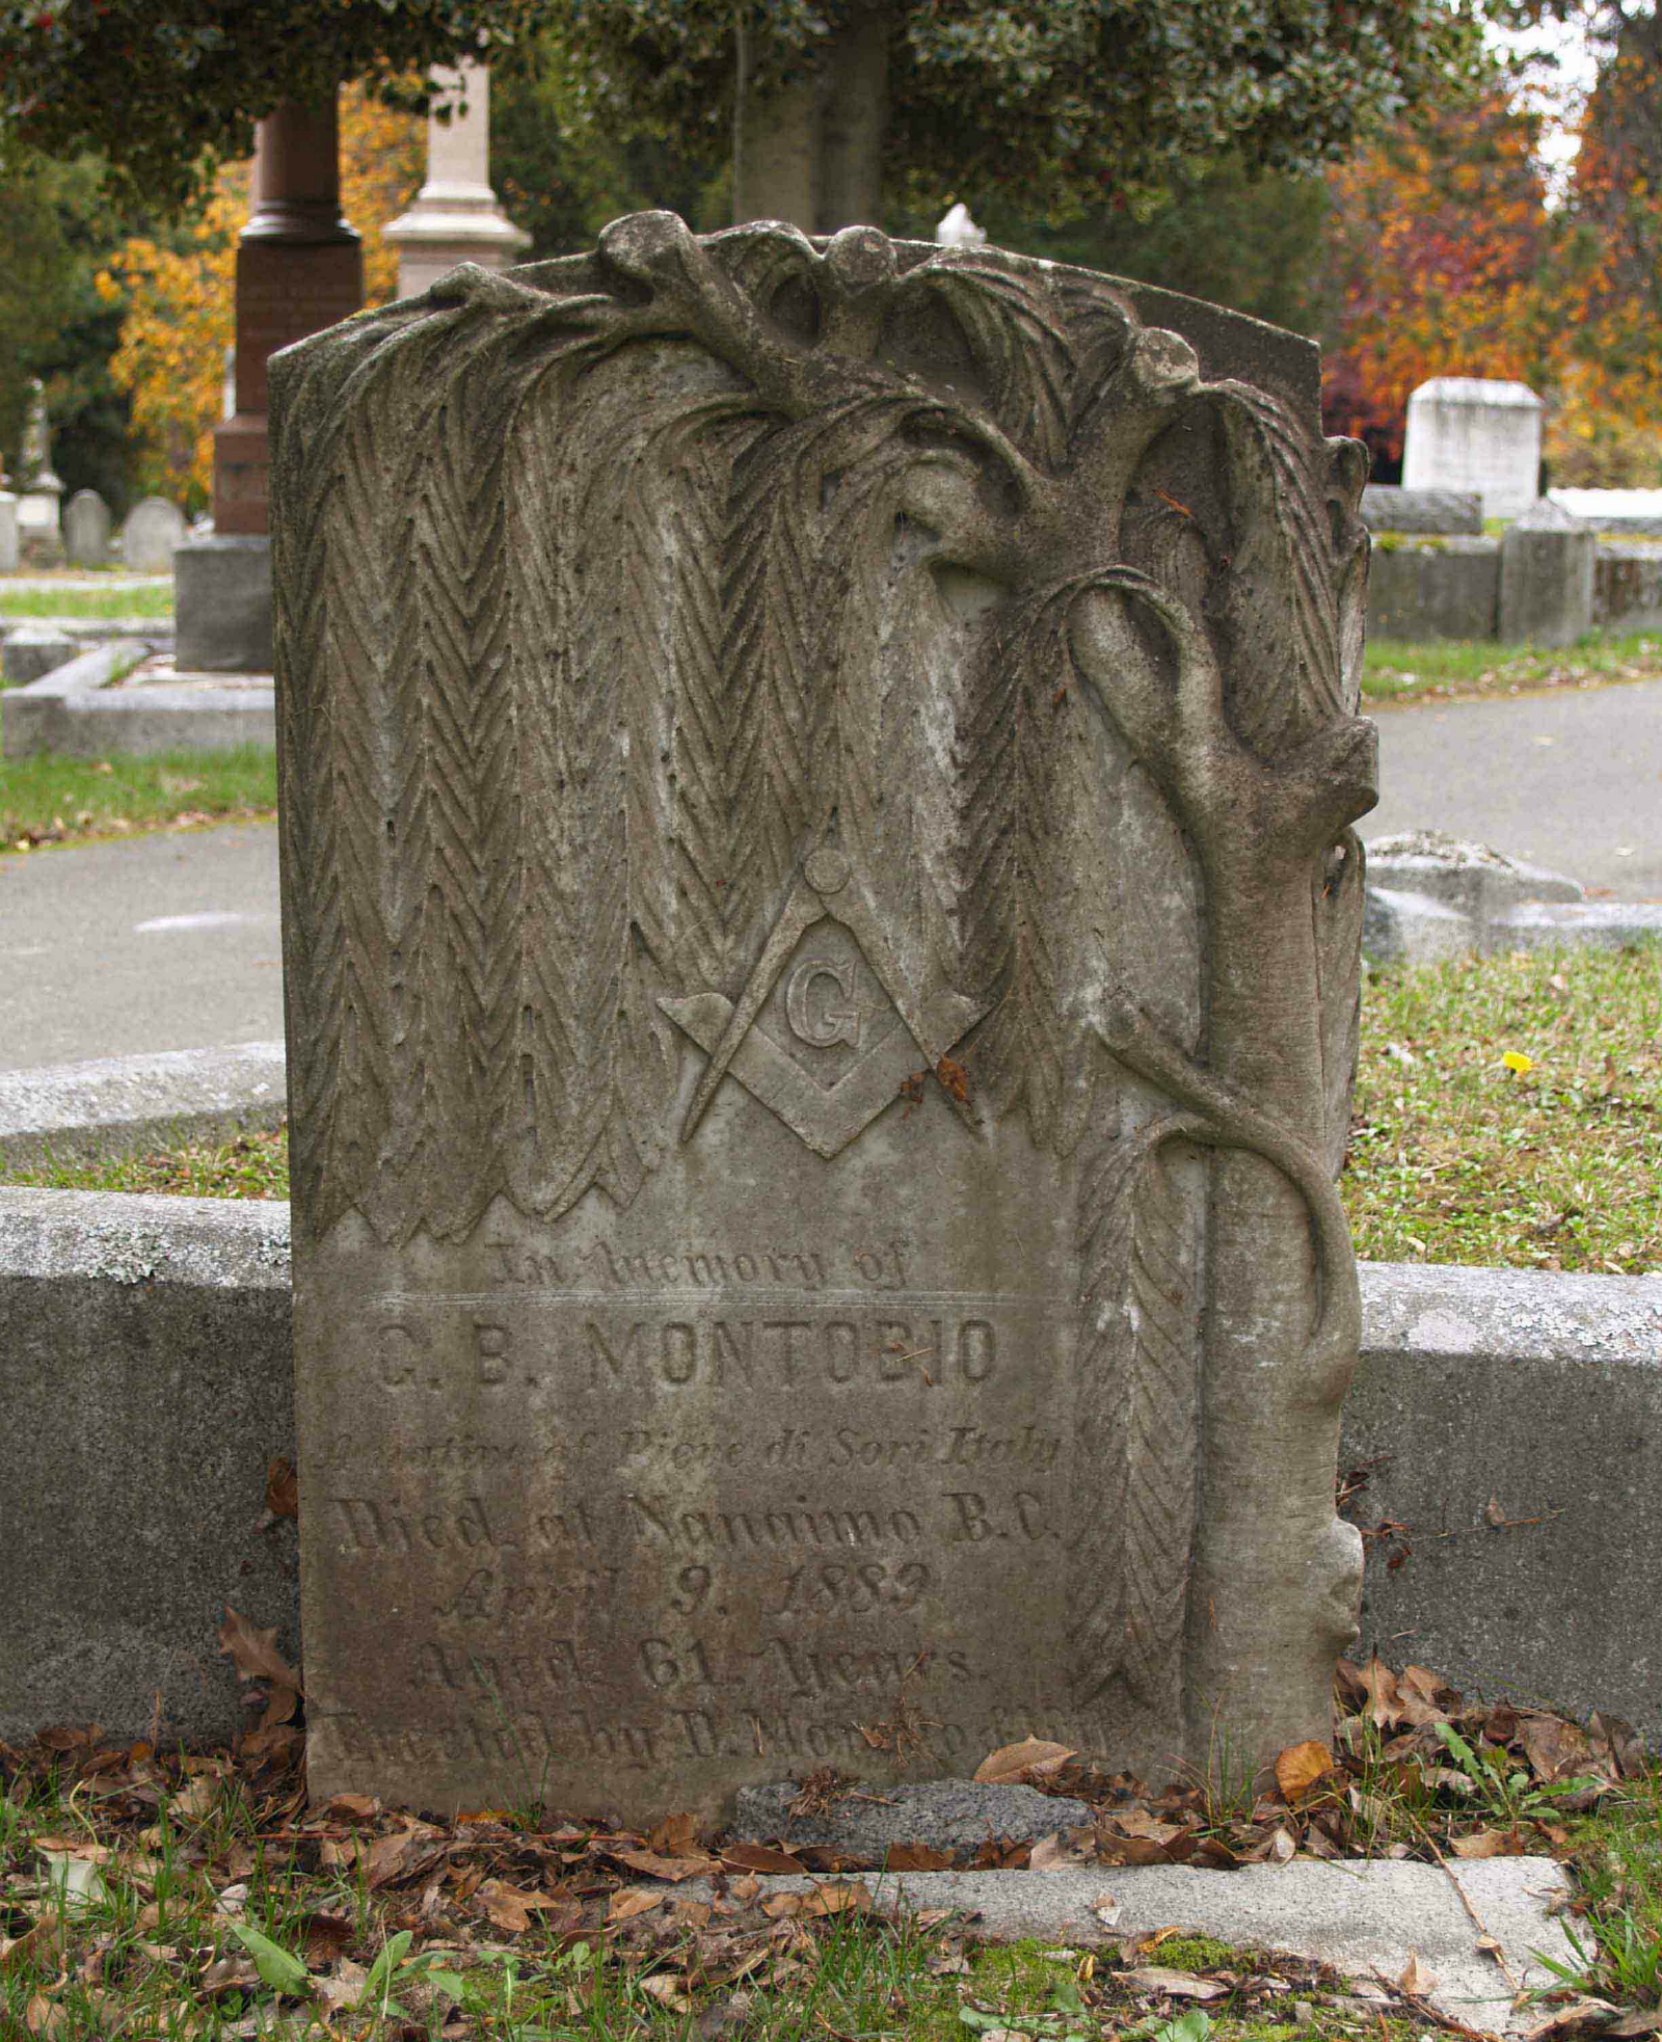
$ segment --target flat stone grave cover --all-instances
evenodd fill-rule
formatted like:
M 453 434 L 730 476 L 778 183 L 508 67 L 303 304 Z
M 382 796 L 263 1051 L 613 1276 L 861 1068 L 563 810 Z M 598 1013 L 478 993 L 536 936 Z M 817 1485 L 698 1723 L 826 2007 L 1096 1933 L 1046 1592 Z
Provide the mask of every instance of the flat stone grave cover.
M 426 295 L 305 340 L 274 363 L 274 516 L 310 1784 L 434 1807 L 545 1803 L 635 1818 L 723 1808 L 739 1785 L 832 1766 L 856 1775 L 956 1773 L 1030 1732 L 1140 1770 L 1253 1761 L 1328 1729 L 1331 1664 L 1352 1631 L 1359 1543 L 1332 1511 L 1338 1408 L 1358 1340 L 1356 1271 L 1335 1190 L 1355 1052 L 1361 859 L 1347 825 L 1372 803 L 1372 728 L 1355 718 L 1365 563 L 1361 449 L 1320 437 L 1316 350 L 1294 336 L 1149 288 L 988 250 L 940 251 L 853 229 L 821 244 L 771 224 L 697 240 L 670 214 L 616 222 L 593 253 L 496 276 L 464 266 Z

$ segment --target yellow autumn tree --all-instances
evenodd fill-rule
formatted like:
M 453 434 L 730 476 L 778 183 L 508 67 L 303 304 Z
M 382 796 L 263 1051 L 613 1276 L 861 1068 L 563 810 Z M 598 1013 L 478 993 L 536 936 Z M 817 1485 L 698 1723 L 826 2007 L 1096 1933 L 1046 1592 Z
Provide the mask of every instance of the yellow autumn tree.
M 126 300 L 120 342 L 110 367 L 114 382 L 129 396 L 137 482 L 141 489 L 170 496 L 193 511 L 206 507 L 212 490 L 212 430 L 221 418 L 227 353 L 234 341 L 234 283 L 237 238 L 249 212 L 249 165 L 226 165 L 201 213 L 167 237 L 129 239 L 97 282 L 105 298 Z M 407 207 L 424 174 L 424 122 L 393 111 L 351 86 L 341 99 L 342 211 L 362 237 L 366 304 L 385 303 L 396 291 L 397 252 L 382 230 Z

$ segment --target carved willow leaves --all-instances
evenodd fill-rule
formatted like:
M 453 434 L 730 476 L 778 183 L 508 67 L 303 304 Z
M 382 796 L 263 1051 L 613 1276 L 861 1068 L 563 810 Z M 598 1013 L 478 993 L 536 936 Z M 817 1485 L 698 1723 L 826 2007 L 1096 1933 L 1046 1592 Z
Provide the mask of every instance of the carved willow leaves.
M 1137 910 L 1138 857 L 1185 858 L 1158 791 L 1076 683 L 1069 640 L 1070 590 L 1118 556 L 1119 498 L 1157 430 L 1205 414 L 1230 446 L 1230 486 L 1144 554 L 1198 616 L 1223 619 L 1231 640 L 1230 707 L 1245 742 L 1291 745 L 1345 707 L 1336 560 L 1344 545 L 1326 451 L 1280 396 L 1199 379 L 1187 349 L 1144 334 L 1124 292 L 1099 279 L 992 254 L 923 256 L 865 232 L 821 250 L 773 228 L 697 242 L 655 215 L 609 230 L 601 255 L 498 279 L 464 272 L 436 293 L 305 343 L 276 367 L 275 475 L 296 1169 L 314 1228 L 355 1207 L 383 1239 L 464 1235 L 495 1197 L 548 1216 L 594 1189 L 625 1203 L 672 1143 L 683 1044 L 662 1002 L 708 992 L 735 999 L 808 852 L 830 841 L 853 866 L 921 1008 L 940 995 L 985 1012 L 963 1050 L 976 1111 L 1023 1114 L 1040 1143 L 1068 1153 L 1085 1132 L 1104 1062 L 1089 1017 L 1107 971 L 1153 1007 L 1172 1005 L 1170 956 L 1187 958 L 1177 1033 L 1199 1033 L 1197 933 L 1151 928 Z

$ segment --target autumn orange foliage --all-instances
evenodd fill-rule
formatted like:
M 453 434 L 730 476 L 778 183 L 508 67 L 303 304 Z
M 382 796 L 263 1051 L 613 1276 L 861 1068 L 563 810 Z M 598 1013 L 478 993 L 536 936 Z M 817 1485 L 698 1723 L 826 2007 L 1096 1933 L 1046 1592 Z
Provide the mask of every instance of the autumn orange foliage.
M 129 239 L 97 280 L 105 298 L 126 300 L 120 343 L 111 365 L 112 379 L 129 395 L 138 487 L 173 497 L 193 510 L 205 508 L 211 492 L 213 428 L 220 421 L 227 351 L 233 345 L 236 242 L 248 213 L 249 165 L 224 167 L 201 214 L 166 237 Z M 367 304 L 385 303 L 396 291 L 397 251 L 381 230 L 407 207 L 424 173 L 424 122 L 390 110 L 354 86 L 341 99 L 342 211 L 362 237 Z
M 1537 380 L 1542 373 L 1541 282 L 1549 249 L 1543 186 L 1534 162 L 1535 124 L 1497 93 L 1469 106 L 1447 109 L 1376 146 L 1332 174 L 1329 264 L 1337 309 L 1324 393 L 1329 429 L 1366 439 L 1379 453 L 1400 455 L 1408 393 L 1433 375 L 1464 374 Z
M 1448 373 L 1521 378 L 1547 401 L 1545 452 L 1555 481 L 1613 486 L 1662 483 L 1662 28 L 1648 21 L 1633 30 L 1605 65 L 1586 111 L 1573 175 L 1560 203 L 1551 207 L 1535 163 L 1535 121 L 1498 90 L 1475 103 L 1434 113 L 1332 173 L 1328 265 L 1333 304 L 1324 390 L 1329 429 L 1359 436 L 1387 458 L 1400 454 L 1408 394 L 1419 382 Z

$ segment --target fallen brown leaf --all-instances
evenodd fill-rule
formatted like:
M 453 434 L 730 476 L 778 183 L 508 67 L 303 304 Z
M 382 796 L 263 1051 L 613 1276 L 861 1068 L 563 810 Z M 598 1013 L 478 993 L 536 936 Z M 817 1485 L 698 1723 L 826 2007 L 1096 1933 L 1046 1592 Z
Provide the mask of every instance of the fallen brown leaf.
M 493 1925 L 509 1933 L 521 1933 L 529 1927 L 531 1914 L 538 1912 L 562 1912 L 571 1905 L 565 1896 L 517 1888 L 500 1879 L 492 1878 L 481 1881 L 471 1897 L 487 1914 Z
M 1314 1739 L 1283 1748 L 1274 1761 L 1275 1777 L 1283 1798 L 1291 1805 L 1332 1776 L 1334 1769 L 1333 1757 L 1327 1745 Z
M 952 1853 L 913 1843 L 892 1845 L 888 1848 L 885 1861 L 885 1869 L 890 1872 L 911 1871 L 937 1871 L 950 1869 L 954 1861 Z
M 240 1678 L 247 1680 L 259 1679 L 303 1693 L 300 1675 L 282 1657 L 276 1647 L 276 1626 L 261 1630 L 227 1605 L 225 1622 L 218 1632 L 219 1648 L 230 1657 Z
M 973 1775 L 975 1782 L 984 1784 L 1028 1783 L 1059 1771 L 1076 1754 L 1072 1749 L 1053 1742 L 1030 1737 L 1021 1741 L 998 1748 L 984 1760 Z
M 719 1862 L 712 1857 L 702 1856 L 674 1858 L 661 1856 L 652 1850 L 614 1850 L 607 1854 L 631 1870 L 645 1876 L 675 1883 L 699 1876 L 705 1876 L 719 1869 Z
M 1140 1992 L 1158 1993 L 1165 1997 L 1191 1999 L 1202 2003 L 1223 1997 L 1229 1988 L 1217 1981 L 1161 1966 L 1140 1966 L 1119 1974 L 1120 1981 Z
M 265 1491 L 265 1508 L 273 1518 L 298 1518 L 297 1474 L 293 1463 L 284 1457 L 275 1457 L 268 1463 Z
M 672 1977 L 663 1973 L 653 1973 L 639 1980 L 642 1991 L 673 2012 L 684 2015 L 692 2013 L 694 2005 L 679 1983 Z
M 1437 1979 L 1421 1962 L 1417 1954 L 1411 1952 L 1407 1964 L 1395 1983 L 1401 1991 L 1413 1997 L 1423 1997 L 1436 1986 Z
M 728 1869 L 757 1874 L 801 1874 L 809 1869 L 804 1862 L 786 1849 L 750 1843 L 736 1843 L 722 1847 L 721 1861 Z
M 700 1855 L 701 1851 L 695 1820 L 690 1813 L 678 1813 L 665 1818 L 647 1837 L 648 1847 L 666 1858 L 688 1858 Z
M 612 1894 L 607 1910 L 606 1921 L 613 1924 L 627 1921 L 666 1905 L 670 1896 L 664 1892 L 642 1887 L 619 1888 Z
M 1454 1855 L 1463 1859 L 1481 1859 L 1521 1854 L 1524 1846 L 1515 1832 L 1505 1832 L 1489 1829 L 1452 1839 L 1449 1846 Z

